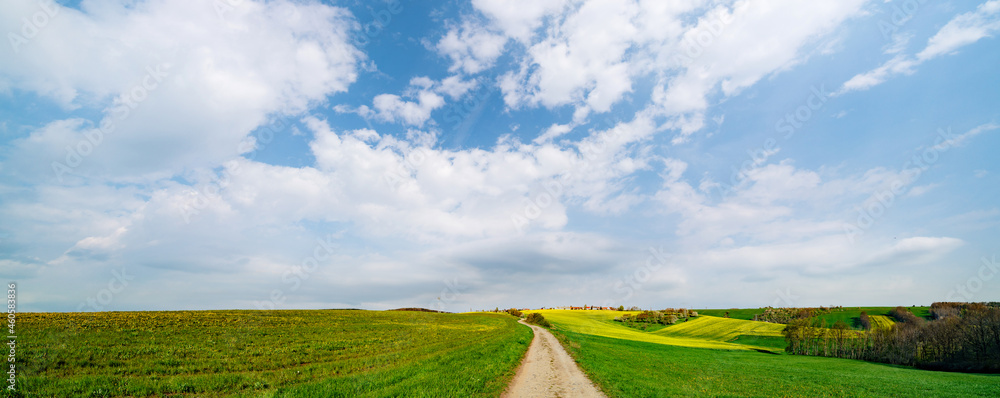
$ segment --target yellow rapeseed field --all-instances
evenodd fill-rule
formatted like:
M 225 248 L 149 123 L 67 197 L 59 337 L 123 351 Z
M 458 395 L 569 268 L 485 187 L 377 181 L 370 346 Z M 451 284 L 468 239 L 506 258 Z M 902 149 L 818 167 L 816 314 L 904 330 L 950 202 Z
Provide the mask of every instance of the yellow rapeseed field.
M 750 350 L 756 347 L 726 342 L 740 335 L 756 334 L 767 336 L 779 336 L 783 325 L 703 316 L 653 332 L 645 332 L 633 329 L 615 322 L 614 318 L 626 313 L 637 314 L 635 312 L 566 310 L 535 310 L 540 313 L 555 326 L 579 333 L 629 340 L 677 346 L 733 350 Z M 745 322 L 752 326 L 748 328 L 735 322 Z M 677 334 L 669 331 L 675 328 L 679 328 Z M 722 328 L 732 328 L 731 332 Z M 685 327 L 686 323 L 693 325 Z
M 680 323 L 652 333 L 670 337 L 682 337 L 724 341 L 730 341 L 742 335 L 781 337 L 785 325 L 781 324 L 715 317 L 711 316 L 700 316 L 689 321 Z
M 868 317 L 870 318 L 872 329 L 886 329 L 891 328 L 894 323 L 895 323 L 893 319 L 888 316 L 882 315 L 872 315 Z

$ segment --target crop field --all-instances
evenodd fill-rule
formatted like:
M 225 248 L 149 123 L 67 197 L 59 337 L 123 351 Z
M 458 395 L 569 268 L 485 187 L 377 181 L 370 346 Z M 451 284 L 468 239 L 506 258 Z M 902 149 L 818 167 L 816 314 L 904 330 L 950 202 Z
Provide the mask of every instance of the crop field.
M 515 318 L 505 314 L 447 314 L 399 311 L 318 310 L 314 311 L 202 311 L 70 313 L 23 313 L 18 315 L 18 389 L 28 397 L 136 397 L 159 396 L 182 397 L 328 397 L 455 396 L 496 397 L 504 390 L 533 336 L 529 328 L 517 324 Z
M 883 315 L 872 315 L 868 317 L 870 318 L 871 324 L 872 329 L 884 329 L 891 328 L 895 322 L 891 317 Z
M 589 335 L 609 337 L 618 339 L 649 342 L 659 344 L 706 348 L 737 350 L 745 350 L 754 348 L 743 345 L 731 343 L 719 339 L 699 337 L 678 337 L 662 333 L 678 325 L 669 326 L 654 332 L 642 332 L 617 323 L 613 319 L 622 314 L 631 312 L 604 311 L 560 310 L 541 310 L 532 312 L 539 312 L 548 320 L 559 327 L 584 333 Z M 711 335 L 710 331 L 705 335 Z
M 755 352 L 750 350 L 717 349 L 699 344 L 710 339 L 726 339 L 736 335 L 735 341 L 756 341 L 758 346 L 774 344 L 782 325 L 748 327 L 742 320 L 701 317 L 673 325 L 652 333 L 634 332 L 639 334 L 660 335 L 678 327 L 668 340 L 644 339 L 611 330 L 612 325 L 603 328 L 593 325 L 614 317 L 614 311 L 601 315 L 601 311 L 553 311 L 541 311 L 555 325 L 561 340 L 591 379 L 610 397 L 714 396 L 767 397 L 804 396 L 845 397 L 1000 397 L 1000 375 L 988 375 L 938 372 L 852 360 Z M 748 335 L 743 332 L 727 332 L 726 327 L 743 328 L 762 335 Z M 672 344 L 689 338 L 698 344 Z M 610 336 L 620 334 L 626 338 Z
M 673 337 L 694 338 L 724 341 L 730 341 L 742 335 L 781 337 L 785 326 L 780 324 L 733 319 L 720 318 L 711 316 L 701 316 L 686 322 L 681 322 L 658 331 L 653 334 Z

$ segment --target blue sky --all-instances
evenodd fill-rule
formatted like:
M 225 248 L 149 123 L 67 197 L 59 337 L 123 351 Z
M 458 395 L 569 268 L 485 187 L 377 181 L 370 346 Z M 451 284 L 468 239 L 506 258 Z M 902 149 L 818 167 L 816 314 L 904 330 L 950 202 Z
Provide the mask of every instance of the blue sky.
M 1000 235 L 1000 170 L 995 152 L 1000 148 L 1000 1 L 553 1 L 389 2 L 100 0 L 73 2 L 18 0 L 0 4 L 0 30 L 7 33 L 0 66 L 0 275 L 19 284 L 22 310 L 69 311 L 253 308 L 388 308 L 417 306 L 453 311 L 510 306 L 613 305 L 652 307 L 721 307 L 928 304 L 935 301 L 1000 301 L 996 237 Z

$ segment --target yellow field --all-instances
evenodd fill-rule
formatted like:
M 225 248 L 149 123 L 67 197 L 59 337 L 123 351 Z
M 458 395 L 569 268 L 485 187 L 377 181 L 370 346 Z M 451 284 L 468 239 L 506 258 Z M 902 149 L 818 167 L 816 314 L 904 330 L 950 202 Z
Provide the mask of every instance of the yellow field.
M 894 323 L 893 319 L 888 316 L 882 315 L 870 315 L 869 317 L 871 324 L 872 329 L 886 329 L 891 328 Z
M 715 317 L 711 316 L 700 316 L 689 321 L 676 324 L 652 333 L 670 337 L 697 338 L 722 341 L 730 341 L 742 335 L 781 337 L 785 325 L 772 323 Z
M 677 346 L 734 350 L 750 350 L 759 347 L 730 343 L 726 342 L 741 335 L 780 336 L 782 325 L 707 316 L 703 316 L 662 329 L 656 332 L 644 332 L 630 328 L 612 320 L 616 317 L 629 312 L 633 314 L 637 312 L 564 310 L 535 310 L 540 313 L 555 326 L 579 333 L 629 340 Z

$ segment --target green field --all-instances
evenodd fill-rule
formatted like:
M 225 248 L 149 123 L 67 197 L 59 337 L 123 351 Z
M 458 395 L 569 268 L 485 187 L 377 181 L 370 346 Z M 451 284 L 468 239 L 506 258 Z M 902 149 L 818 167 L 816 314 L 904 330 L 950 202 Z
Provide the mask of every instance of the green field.
M 818 322 L 826 321 L 828 325 L 832 325 L 839 320 L 843 321 L 853 329 L 858 330 L 862 329 L 860 322 L 860 313 L 865 310 L 869 316 L 878 315 L 887 315 L 894 307 L 845 307 L 834 309 L 829 313 L 819 315 L 815 317 Z M 765 312 L 765 308 L 749 308 L 747 309 L 708 309 L 696 310 L 701 315 L 707 315 L 719 317 L 724 317 L 728 311 L 730 319 L 752 320 L 755 315 Z M 918 307 L 905 307 L 918 317 L 930 319 L 930 307 L 926 306 L 920 306 Z
M 706 309 L 696 310 L 699 315 L 706 315 L 718 317 L 725 317 L 727 312 L 729 313 L 729 318 L 734 319 L 753 320 L 754 315 L 762 313 L 765 310 L 762 308 L 751 308 L 747 309 Z
M 532 332 L 507 314 L 447 314 L 395 311 L 318 310 L 314 311 L 202 311 L 71 313 L 18 313 L 18 393 L 3 396 L 48 397 L 138 397 L 159 396 L 182 397 L 330 397 L 459 396 L 496 397 L 504 390 L 532 338 Z
M 552 322 L 558 335 L 586 373 L 611 397 L 716 396 L 761 397 L 993 397 L 1000 396 L 1000 375 L 983 375 L 927 371 L 910 368 L 843 359 L 754 352 L 750 350 L 698 348 L 707 339 L 727 339 L 735 334 L 724 330 L 723 325 L 747 328 L 739 320 L 702 317 L 708 321 L 680 323 L 649 334 L 658 337 L 642 339 L 630 335 L 625 338 L 614 338 L 613 325 L 597 328 L 592 324 L 603 317 L 593 314 L 601 311 L 543 311 L 544 316 Z M 736 340 L 756 341 L 758 347 L 774 341 L 774 327 L 761 327 L 748 329 L 762 335 L 739 335 Z M 682 335 L 692 335 L 692 343 L 680 345 L 667 343 L 686 339 Z M 657 340 L 660 336 L 679 326 L 669 340 Z

